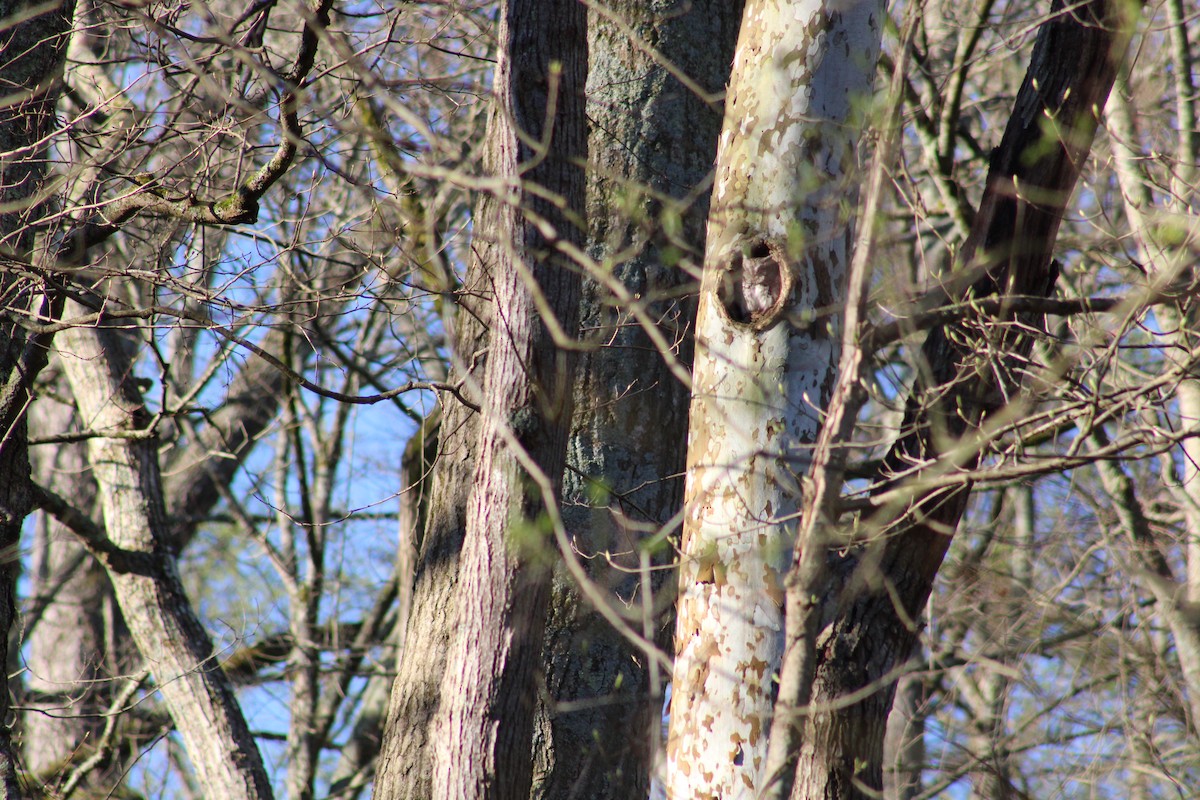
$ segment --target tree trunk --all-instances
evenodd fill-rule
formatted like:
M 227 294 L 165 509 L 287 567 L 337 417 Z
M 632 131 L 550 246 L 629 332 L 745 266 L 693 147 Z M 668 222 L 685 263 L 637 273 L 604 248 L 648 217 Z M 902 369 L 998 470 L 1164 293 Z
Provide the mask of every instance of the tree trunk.
M 185 448 L 173 449 L 167 473 L 173 476 L 156 489 L 163 495 L 150 502 L 173 513 L 161 520 L 167 527 L 155 531 L 155 547 L 175 554 L 184 547 L 240 468 L 259 436 L 277 413 L 277 400 L 286 378 L 276 367 L 260 359 L 250 359 L 231 383 L 226 402 L 206 418 L 207 423 Z M 119 612 L 100 617 L 99 609 L 114 610 L 111 584 L 106 578 L 88 580 L 99 566 L 90 558 L 74 575 L 48 573 L 40 577 L 43 584 L 62 582 L 67 608 L 59 608 L 58 597 L 46 609 L 48 622 L 60 622 L 77 612 L 71 602 L 97 612 L 70 619 L 69 627 L 51 624 L 35 629 L 32 650 L 43 651 L 72 635 L 80 641 L 106 641 L 109 658 L 124 661 L 133 649 Z M 70 52 L 75 100 L 104 107 L 109 111 L 105 125 L 119 137 L 127 136 L 134 110 L 100 65 L 108 63 L 108 54 L 100 55 L 83 45 Z M 44 723 L 34 723 L 26 742 L 27 753 L 66 752 L 80 762 L 89 746 L 71 736 L 54 735 Z M 91 246 L 119 228 L 95 223 L 100 214 L 72 232 L 108 228 L 96 241 L 69 234 L 66 241 L 83 241 L 79 248 L 65 247 L 57 256 L 82 266 Z M 104 703 L 112 685 L 95 680 L 77 687 L 75 694 L 83 708 Z M 291 157 L 273 159 L 271 169 L 256 176 L 251 194 L 261 195 L 287 169 Z M 70 567 L 73 547 L 63 539 L 48 540 L 44 564 Z M 292 333 L 276 328 L 267 334 L 260 346 L 269 354 L 275 353 Z M 95 186 L 84 179 L 81 192 L 87 197 L 71 197 L 66 204 L 72 210 L 91 206 Z M 330 282 L 355 278 L 361 272 L 336 261 L 337 266 L 326 273 Z M 76 27 L 100 24 L 89 6 L 81 8 Z M 307 31 L 327 17 L 328 3 L 313 8 Z M 125 739 L 122 755 L 137 757 L 136 748 Z M 111 766 L 113 774 L 125 774 L 129 764 Z M 108 218 L 126 220 L 135 212 L 127 210 Z M 230 701 L 236 711 L 236 701 L 231 694 L 215 702 Z M 315 35 L 306 46 L 316 47 Z M 67 493 L 73 504 L 78 495 Z M 172 577 L 159 576 L 168 585 Z M 195 736 L 197 742 L 213 737 Z M 115 343 L 109 336 L 104 347 Z M 62 489 L 50 482 L 50 489 Z M 189 375 L 185 368 L 178 375 Z
M 798 511 L 800 484 L 837 368 L 837 318 L 830 310 L 839 307 L 854 226 L 844 209 L 853 204 L 855 151 L 874 77 L 884 15 L 882 2 L 776 4 L 767 0 L 747 3 L 735 59 L 717 162 L 698 318 L 670 728 L 667 751 L 671 797 L 756 797 L 763 786 L 767 738 L 783 644 L 782 575 L 789 562 L 792 530 L 786 522 Z
M 398 665 L 404 656 L 408 622 L 412 616 L 413 586 L 420 541 L 429 517 L 431 478 L 441 440 L 442 411 L 436 407 L 425 419 L 406 447 L 402 459 L 403 486 L 400 497 L 398 550 L 395 563 L 397 590 L 396 622 L 385 643 L 395 651 Z M 393 673 L 381 670 L 367 677 L 351 733 L 341 751 L 330 781 L 329 797 L 333 800 L 355 800 L 372 780 L 377 757 L 381 751 L 393 682 Z
M 400 656 L 388 706 L 378 763 L 374 798 L 378 800 L 424 800 L 431 796 L 430 727 L 439 707 L 441 682 L 454 630 L 450 622 L 456 613 L 459 559 L 465 533 L 466 517 L 478 447 L 480 414 L 448 392 L 439 396 L 442 413 L 431 483 L 428 517 L 419 546 L 411 590 L 411 608 L 405 626 L 404 641 L 421 643 L 419 647 L 405 647 Z M 456 324 L 452 345 L 452 383 L 461 384 L 473 403 L 480 400 L 480 386 L 492 321 L 491 272 L 499 253 L 499 241 L 478 235 L 472 243 L 473 255 L 458 302 L 464 309 L 455 314 Z M 484 193 L 475 206 L 475 230 L 494 231 L 501 199 Z M 493 143 L 502 120 L 494 111 L 490 118 L 486 138 Z
M 922 350 L 922 368 L 908 404 L 902 436 L 887 457 L 883 476 L 913 473 L 913 465 L 923 465 L 912 478 L 884 486 L 875 496 L 897 498 L 863 524 L 880 533 L 873 545 L 849 554 L 834 566 L 839 588 L 827 596 L 843 598 L 818 639 L 816 676 L 797 761 L 793 799 L 874 798 L 881 789 L 884 724 L 895 687 L 894 672 L 909 656 L 917 635 L 916 625 L 971 489 L 968 482 L 946 489 L 920 488 L 921 478 L 976 464 L 979 447 L 969 441 L 1001 399 L 1017 395 L 1031 341 L 1020 332 L 1037 326 L 1028 315 L 1016 325 L 1009 319 L 972 318 L 932 331 Z M 1121 2 L 1096 0 L 1065 10 L 1061 0 L 1054 0 L 1051 19 L 1040 28 L 1030 65 L 1000 146 L 993 155 L 987 186 L 970 237 L 959 255 L 957 274 L 971 281 L 968 299 L 998 294 L 1044 296 L 1052 292 L 1058 268 L 1050 262 L 1058 226 L 1092 142 L 1099 110 L 1104 106 L 1132 27 Z
M 1034 549 L 1036 521 L 1034 488 L 1032 483 L 1023 483 L 1009 488 L 1004 496 L 1012 508 L 1011 536 L 1013 544 L 1006 568 L 1012 579 L 1011 589 L 1003 599 L 981 597 L 980 618 L 976 630 L 997 654 L 994 659 L 1006 669 L 996 669 L 994 663 L 975 664 L 974 676 L 967 676 L 962 700 L 969 714 L 967 743 L 972 761 L 977 765 L 971 773 L 971 797 L 975 800 L 1014 800 L 1017 796 L 1014 784 L 1014 767 L 1009 745 L 1008 716 L 1014 682 L 1010 675 L 1020 667 L 1022 642 L 1014 629 L 1022 609 L 1033 595 L 1031 557 Z
M 20 0 L 0 0 L 0 95 L 6 99 L 0 112 L 0 233 L 0 248 L 27 262 L 33 256 L 38 225 L 45 225 L 46 204 L 37 198 L 46 179 L 49 138 L 57 125 L 54 111 L 59 93 L 73 10 L 70 0 L 48 5 Z M 15 620 L 15 584 L 19 565 L 20 533 L 24 520 L 33 507 L 27 444 L 27 414 L 33 379 L 46 362 L 44 349 L 28 344 L 17 322 L 37 298 L 36 286 L 21 283 L 8 269 L 0 270 L 0 294 L 9 310 L 0 328 L 0 550 L 7 555 L 0 561 L 0 664 L 9 665 L 9 633 Z M 20 797 L 9 724 L 10 694 L 6 676 L 0 685 L 0 798 Z
M 484 408 L 460 569 L 457 633 L 449 651 L 432 741 L 433 797 L 454 800 L 470 798 L 527 798 L 531 786 L 530 753 L 536 696 L 534 679 L 540 659 L 549 589 L 545 526 L 557 524 L 557 492 L 564 464 L 572 403 L 570 352 L 559 347 L 554 330 L 573 338 L 577 330 L 581 280 L 569 254 L 581 244 L 585 140 L 586 14 L 583 4 L 509 0 L 501 4 L 496 90 L 501 109 L 508 111 L 494 128 L 491 171 L 508 187 L 493 230 L 480 232 L 500 242 L 493 267 L 496 329 L 491 339 L 484 381 Z
M 575 386 L 575 410 L 563 488 L 563 521 L 609 607 L 645 609 L 639 632 L 652 644 L 661 639 L 665 570 L 659 568 L 671 553 L 660 533 L 682 506 L 688 387 L 677 375 L 690 367 L 695 310 L 689 289 L 709 207 L 703 188 L 710 174 L 722 116 L 716 99 L 727 81 L 742 5 L 735 2 L 704 9 L 682 0 L 622 0 L 592 12 L 589 19 L 588 117 L 591 121 L 587 199 L 590 258 L 613 265 L 611 275 L 639 306 L 638 314 L 614 296 L 614 289 L 591 277 L 584 281 L 581 328 L 594 347 L 580 358 Z M 544 657 L 549 701 L 541 707 L 534 756 L 534 798 L 558 800 L 585 795 L 596 800 L 646 797 L 652 760 L 661 734 L 661 685 L 658 664 L 625 638 L 583 596 L 574 577 L 560 573 L 555 582 Z M 646 548 L 656 570 L 639 574 L 641 551 Z M 690 86 L 678 81 L 671 70 L 687 75 Z M 670 230 L 670 220 L 678 218 L 683 226 Z
M 210 639 L 196 617 L 182 587 L 168 539 L 168 528 L 154 439 L 143 433 L 149 416 L 133 383 L 132 363 L 115 331 L 99 327 L 69 329 L 59 334 L 60 352 L 80 413 L 88 427 L 109 434 L 88 440 L 89 457 L 102 501 L 108 540 L 91 543 L 108 569 L 118 601 L 140 653 L 153 674 L 205 791 L 215 796 L 253 800 L 271 797 L 271 788 L 255 742 L 242 715 L 229 681 L 217 662 Z M 87 311 L 74 305 L 75 314 Z
M 915 800 L 922 795 L 923 785 L 922 773 L 926 762 L 925 736 L 927 713 L 923 706 L 925 695 L 924 676 L 910 673 L 899 680 L 894 704 L 887 721 L 884 749 L 886 760 L 885 764 L 883 797 L 887 800 Z

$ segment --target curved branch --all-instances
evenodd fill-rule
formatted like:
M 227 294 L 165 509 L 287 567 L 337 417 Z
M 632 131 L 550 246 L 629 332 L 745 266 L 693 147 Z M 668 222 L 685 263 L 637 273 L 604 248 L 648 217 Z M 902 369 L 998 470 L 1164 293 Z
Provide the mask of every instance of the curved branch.
M 289 169 L 295 157 L 302 134 L 298 116 L 298 90 L 307 78 L 315 63 L 320 34 L 328 25 L 332 0 L 318 0 L 317 5 L 307 13 L 301 37 L 301 44 L 293 67 L 284 77 L 287 87 L 279 101 L 280 142 L 269 160 L 238 187 L 223 197 L 209 200 L 199 199 L 189 193 L 179 196 L 168 196 L 155 176 L 143 176 L 133 179 L 139 186 L 124 196 L 102 207 L 95 217 L 76 226 L 65 234 L 56 251 L 59 263 L 78 266 L 86 263 L 88 251 L 118 232 L 127 221 L 140 214 L 168 217 L 195 224 L 220 225 L 252 224 L 258 221 L 260 199 Z

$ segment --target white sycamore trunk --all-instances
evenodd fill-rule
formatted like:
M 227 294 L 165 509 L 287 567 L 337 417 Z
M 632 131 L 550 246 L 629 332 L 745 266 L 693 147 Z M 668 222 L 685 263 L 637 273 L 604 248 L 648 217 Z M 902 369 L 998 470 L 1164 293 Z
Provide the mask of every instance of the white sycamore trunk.
M 747 4 L 737 49 L 718 154 L 698 318 L 670 730 L 668 744 L 668 789 L 670 798 L 754 798 L 761 789 L 775 678 L 783 650 L 782 577 L 788 566 L 801 487 L 836 368 L 840 301 L 853 230 L 855 146 L 873 83 L 884 11 L 878 0 L 804 1 L 752 0 Z

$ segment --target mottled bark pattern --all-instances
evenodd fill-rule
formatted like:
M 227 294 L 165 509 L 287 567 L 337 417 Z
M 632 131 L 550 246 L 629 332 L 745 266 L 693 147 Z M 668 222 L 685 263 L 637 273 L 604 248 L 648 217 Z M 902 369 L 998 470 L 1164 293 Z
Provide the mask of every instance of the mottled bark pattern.
M 715 100 L 726 84 L 741 13 L 741 3 L 722 3 L 706 9 L 683 0 L 623 0 L 589 15 L 588 117 L 591 121 L 587 198 L 589 255 L 598 262 L 613 261 L 612 274 L 646 311 L 642 317 L 615 300 L 612 291 L 593 278 L 584 281 L 581 328 L 593 348 L 581 356 L 575 388 L 575 409 L 563 490 L 564 519 L 597 584 L 611 590 L 609 605 L 641 607 L 641 592 L 653 592 L 655 610 L 663 610 L 668 570 L 638 576 L 640 543 L 673 518 L 682 506 L 688 391 L 667 360 L 688 369 L 695 312 L 689 267 L 700 260 L 709 195 L 687 202 L 709 179 L 721 122 L 720 106 Z M 535 749 L 534 799 L 557 800 L 583 796 L 597 800 L 645 797 L 655 744 L 661 736 L 661 685 L 652 685 L 650 662 L 580 595 L 573 577 L 556 578 L 545 649 L 546 685 L 552 702 L 541 707 Z M 673 66 L 710 95 L 704 97 L 671 75 Z M 665 632 L 663 619 L 652 618 L 645 632 L 653 639 Z M 653 562 L 659 567 L 674 554 L 663 541 Z M 670 350 L 662 354 L 646 328 L 653 327 Z M 664 217 L 681 215 L 682 228 L 668 231 Z
M 553 503 L 563 468 L 572 407 L 570 351 L 558 347 L 552 325 L 568 336 L 577 335 L 581 277 L 566 253 L 582 244 L 583 178 L 582 160 L 585 150 L 584 82 L 586 75 L 586 14 L 583 4 L 508 0 L 500 8 L 499 50 L 495 86 L 500 107 L 510 113 L 494 129 L 494 169 L 505 188 L 496 216 L 497 258 L 493 268 L 495 322 L 485 373 L 482 422 L 460 567 L 456 632 L 449 653 L 432 740 L 434 799 L 528 798 L 531 776 L 530 759 L 536 687 L 550 583 L 545 563 L 551 542 L 541 534 L 547 503 Z M 541 487 L 530 481 L 529 471 L 541 472 Z
M 783 651 L 782 575 L 788 564 L 793 530 L 784 522 L 795 514 L 819 419 L 833 384 L 837 364 L 836 309 L 841 299 L 853 227 L 843 208 L 854 195 L 853 168 L 862 110 L 872 88 L 883 20 L 882 3 L 754 0 L 747 4 L 738 44 L 719 147 L 699 310 L 688 454 L 688 469 L 668 758 L 669 792 L 674 798 L 754 798 L 761 789 L 776 674 Z
M 1122 16 L 1127 6 L 1115 0 L 1096 0 L 1065 10 L 1061 0 L 1054 0 L 1052 19 L 1040 28 L 1029 69 L 1001 143 L 993 157 L 986 190 L 969 239 L 957 262 L 961 273 L 974 278 L 966 294 L 976 298 L 999 293 L 1044 296 L 1052 292 L 1058 272 L 1051 259 L 1058 226 L 1092 142 L 1098 111 L 1103 108 L 1127 42 L 1130 22 Z M 819 640 L 812 704 L 798 761 L 793 799 L 800 800 L 839 800 L 875 797 L 882 786 L 884 725 L 896 683 L 885 678 L 909 657 L 917 633 L 911 621 L 919 619 L 969 493 L 967 486 L 913 497 L 911 511 L 870 549 L 852 555 L 838 565 L 844 601 Z M 1016 366 L 1032 344 L 1007 320 L 964 320 L 931 332 L 922 350 L 923 370 L 909 402 L 901 440 L 891 449 L 884 469 L 894 474 L 921 464 L 944 470 L 936 461 L 960 438 L 977 429 L 1000 398 L 1016 396 L 1023 373 Z M 839 708 L 844 697 L 867 691 L 866 699 Z

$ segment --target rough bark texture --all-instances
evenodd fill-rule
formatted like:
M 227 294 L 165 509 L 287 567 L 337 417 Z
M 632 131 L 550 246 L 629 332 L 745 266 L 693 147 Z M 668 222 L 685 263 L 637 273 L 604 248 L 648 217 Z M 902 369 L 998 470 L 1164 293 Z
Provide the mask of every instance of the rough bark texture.
M 894 670 L 908 658 L 916 638 L 916 626 L 970 490 L 969 484 L 934 492 L 919 487 L 920 477 L 975 464 L 979 448 L 968 442 L 954 449 L 1020 388 L 1022 356 L 1031 344 L 1009 320 L 973 319 L 932 331 L 922 350 L 922 369 L 908 405 L 902 436 L 886 459 L 885 474 L 911 473 L 918 466 L 906 514 L 894 524 L 895 510 L 887 509 L 872 523 L 884 533 L 874 546 L 851 554 L 833 566 L 842 587 L 832 595 L 831 620 L 818 639 L 817 668 L 792 796 L 798 800 L 872 798 L 882 787 L 884 725 L 894 690 Z M 984 198 L 957 266 L 970 282 L 968 297 L 1002 294 L 1045 296 L 1052 291 L 1058 271 L 1050 260 L 1060 220 L 1091 145 L 1098 111 L 1103 108 L 1128 39 L 1129 23 L 1116 0 L 1097 0 L 1066 10 L 1055 0 L 1051 18 L 1039 31 L 1030 66 L 999 148 L 994 154 Z M 846 704 L 845 699 L 858 692 L 866 698 Z
M 56 127 L 54 110 L 60 87 L 74 2 L 44 4 L 19 0 L 0 0 L 0 97 L 5 98 L 0 111 L 0 223 L 0 249 L 21 259 L 30 259 L 34 249 L 37 222 L 46 208 L 35 200 L 47 174 L 48 137 Z M 15 615 L 14 595 L 22 523 L 32 508 L 26 417 L 33 377 L 45 363 L 44 350 L 29 347 L 13 316 L 7 315 L 0 327 L 0 554 L 0 664 L 9 664 L 8 642 Z M 20 797 L 8 720 L 10 703 L 7 679 L 0 683 L 0 797 Z M 23 285 L 7 271 L 0 271 L 0 302 L 20 315 L 34 301 L 33 286 Z
M 580 225 L 584 194 L 582 162 L 585 151 L 586 12 L 582 4 L 510 0 L 501 5 L 495 90 L 501 107 L 510 113 L 495 130 L 493 171 L 507 187 L 492 234 L 501 242 L 494 267 L 494 328 L 485 375 L 483 416 L 460 570 L 457 632 L 448 656 L 433 740 L 433 798 L 528 798 L 531 776 L 530 754 L 537 683 L 550 583 L 545 549 L 554 547 L 545 536 L 546 514 L 555 511 L 572 410 L 570 353 L 557 345 L 552 325 L 568 336 L 577 335 L 581 277 L 567 254 L 584 239 Z
M 88 440 L 88 453 L 102 502 L 107 541 L 93 543 L 108 568 L 118 601 L 133 638 L 170 711 L 201 785 L 214 796 L 255 800 L 271 797 L 271 788 L 258 751 L 227 678 L 214 657 L 212 644 L 196 617 L 185 594 L 168 541 L 168 527 L 154 439 L 138 434 L 149 418 L 136 387 L 125 343 L 109 328 L 64 330 L 58 337 L 64 366 L 82 418 L 89 428 L 113 434 Z
M 440 398 L 442 412 L 427 521 L 419 546 L 411 590 L 411 608 L 405 627 L 405 642 L 420 642 L 420 646 L 403 648 L 392 687 L 377 769 L 375 797 L 381 800 L 423 800 L 431 795 L 430 727 L 440 704 L 440 688 L 448 651 L 455 629 L 448 622 L 456 612 L 459 554 L 462 548 L 480 426 L 480 415 L 446 392 Z M 451 376 L 475 400 L 479 400 L 489 331 L 492 323 L 491 274 L 499 243 L 478 233 L 472 244 L 473 255 L 459 300 L 452 352 L 454 364 Z M 484 194 L 476 204 L 476 232 L 494 230 L 499 198 Z M 502 119 L 493 112 L 486 137 L 490 143 Z
M 688 454 L 687 500 L 683 535 L 670 734 L 667 747 L 669 792 L 673 798 L 756 797 L 762 787 L 773 694 L 783 646 L 782 574 L 789 564 L 791 530 L 785 522 L 797 512 L 802 477 L 837 370 L 837 318 L 830 313 L 840 302 L 853 228 L 842 207 L 855 188 L 846 178 L 853 168 L 862 110 L 872 89 L 884 18 L 882 4 L 873 0 L 847 3 L 751 1 L 747 5 L 736 54 L 718 157 L 699 309 Z
M 726 83 L 742 9 L 738 2 L 703 9 L 683 0 L 624 0 L 592 12 L 589 19 L 588 117 L 591 122 L 587 200 L 590 256 L 599 263 L 612 262 L 612 276 L 640 305 L 641 315 L 618 305 L 612 289 L 591 278 L 584 282 L 581 327 L 586 341 L 597 347 L 581 356 L 575 388 L 576 405 L 563 488 L 564 521 L 607 603 L 625 610 L 653 607 L 639 630 L 653 642 L 663 629 L 664 570 L 638 575 L 640 547 L 672 520 L 682 505 L 688 390 L 667 361 L 689 369 L 695 312 L 689 267 L 699 260 L 708 208 L 706 189 L 721 122 L 719 95 Z M 534 797 L 557 800 L 573 797 L 620 800 L 646 796 L 652 759 L 661 733 L 661 681 L 652 677 L 658 668 L 582 598 L 575 580 L 565 575 L 556 578 L 545 649 L 549 703 L 542 704 L 536 736 Z M 671 554 L 661 537 L 653 561 L 658 566 Z M 680 82 L 670 70 L 684 74 L 709 97 Z M 646 329 L 651 326 L 670 350 L 662 353 Z M 682 227 L 669 231 L 669 219 L 679 217 Z

